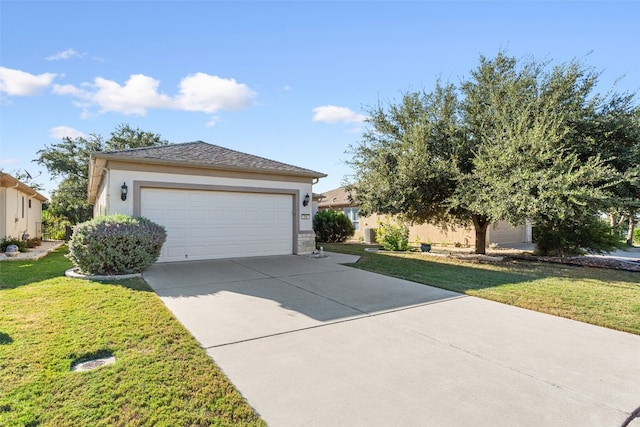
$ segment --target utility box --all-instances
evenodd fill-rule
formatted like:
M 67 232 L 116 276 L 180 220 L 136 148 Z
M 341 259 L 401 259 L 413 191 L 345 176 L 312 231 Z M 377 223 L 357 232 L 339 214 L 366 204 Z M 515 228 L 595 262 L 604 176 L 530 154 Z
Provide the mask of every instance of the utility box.
M 374 243 L 376 242 L 375 235 L 375 229 L 371 228 L 365 228 L 364 231 L 364 242 L 367 243 Z

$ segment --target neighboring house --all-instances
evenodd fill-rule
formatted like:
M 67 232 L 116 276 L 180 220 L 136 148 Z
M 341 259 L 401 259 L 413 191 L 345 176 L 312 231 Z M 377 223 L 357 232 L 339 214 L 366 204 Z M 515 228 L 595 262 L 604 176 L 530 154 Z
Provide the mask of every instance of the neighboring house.
M 366 217 L 359 217 L 359 206 L 352 202 L 344 187 L 323 193 L 318 205 L 319 210 L 331 209 L 341 211 L 350 218 L 356 230 L 354 239 L 363 240 L 369 242 L 374 240 L 373 230 L 377 228 L 379 221 L 385 222 L 388 218 L 384 215 L 373 215 Z M 409 227 L 410 234 L 409 239 L 411 243 L 418 241 L 454 245 L 458 244 L 466 247 L 473 246 L 475 241 L 475 232 L 472 226 L 455 228 L 451 227 L 447 230 L 430 224 L 422 224 Z M 487 231 L 487 245 L 495 243 L 501 246 L 516 243 L 531 242 L 533 237 L 530 223 L 515 227 L 503 221 L 490 225 Z
M 110 152 L 95 152 L 90 157 L 88 199 L 94 206 L 94 215 L 119 213 L 146 217 L 166 227 L 168 236 L 158 262 L 198 260 L 222 258 L 311 253 L 315 250 L 315 236 L 312 226 L 312 185 L 326 174 L 217 146 L 200 141 L 187 143 Z
M 32 238 L 42 238 L 42 204 L 48 199 L 27 185 L 10 175 L 0 172 L 0 237 L 12 237 L 20 239 L 27 237 Z

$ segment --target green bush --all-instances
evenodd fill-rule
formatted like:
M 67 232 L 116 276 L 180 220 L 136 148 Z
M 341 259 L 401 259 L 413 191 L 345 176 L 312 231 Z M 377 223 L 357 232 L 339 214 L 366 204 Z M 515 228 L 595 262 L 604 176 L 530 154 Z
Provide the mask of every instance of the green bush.
M 6 236 L 0 240 L 0 252 L 5 252 L 7 247 L 10 245 L 16 245 L 19 249 L 20 252 L 27 252 L 28 250 L 27 246 L 27 242 L 16 237 Z
M 535 253 L 539 255 L 560 256 L 582 255 L 586 253 L 606 253 L 622 246 L 619 231 L 611 229 L 608 223 L 596 215 L 588 215 L 583 217 L 569 220 L 554 220 L 545 222 L 537 220 L 533 232 L 533 240 L 536 245 Z
M 409 228 L 404 224 L 392 224 L 388 222 L 383 223 L 379 221 L 377 230 L 376 231 L 376 239 L 384 250 L 395 251 L 407 251 L 409 248 Z
M 42 210 L 42 219 L 43 235 L 44 239 L 53 240 L 65 240 L 66 236 L 66 226 L 72 226 L 71 222 L 65 219 L 53 215 L 50 210 Z
M 132 217 L 120 214 L 103 216 L 77 225 L 69 244 L 69 252 L 67 256 L 83 274 L 102 275 L 116 275 L 142 272 L 146 268 L 157 260 L 166 237 L 165 228 L 143 217 Z
M 344 242 L 348 238 L 354 235 L 355 231 L 354 227 L 349 219 L 344 213 L 332 210 L 321 210 L 313 217 L 313 229 L 316 234 L 316 239 L 322 242 L 333 243 Z

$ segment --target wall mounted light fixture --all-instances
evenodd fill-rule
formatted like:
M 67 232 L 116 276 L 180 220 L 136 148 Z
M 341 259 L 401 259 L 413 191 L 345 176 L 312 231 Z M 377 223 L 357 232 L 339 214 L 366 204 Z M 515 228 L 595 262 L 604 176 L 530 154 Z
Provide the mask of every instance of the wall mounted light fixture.
M 305 207 L 309 204 L 310 200 L 310 197 L 308 193 L 307 193 L 304 198 L 302 203 Z
M 122 201 L 126 201 L 127 198 L 128 188 L 125 181 L 121 187 L 121 199 Z

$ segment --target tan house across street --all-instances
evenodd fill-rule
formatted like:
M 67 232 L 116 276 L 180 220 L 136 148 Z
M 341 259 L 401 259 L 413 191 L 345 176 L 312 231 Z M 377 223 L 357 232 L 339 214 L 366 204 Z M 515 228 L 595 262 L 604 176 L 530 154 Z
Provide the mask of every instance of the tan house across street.
M 378 227 L 378 221 L 386 222 L 388 218 L 384 215 L 373 215 L 366 217 L 359 217 L 359 206 L 352 201 L 344 187 L 340 187 L 322 194 L 318 204 L 318 210 L 332 209 L 343 212 L 352 222 L 356 230 L 354 239 L 370 242 L 374 241 L 373 230 Z M 417 241 L 445 245 L 456 245 L 466 247 L 473 247 L 475 240 L 475 234 L 473 226 L 452 228 L 445 230 L 440 227 L 428 224 L 409 226 L 409 238 L 410 244 Z M 505 246 L 516 243 L 532 243 L 532 226 L 528 223 L 514 227 L 503 221 L 490 225 L 487 231 L 487 245 L 494 243 L 500 246 Z
M 96 152 L 90 155 L 88 201 L 94 205 L 94 215 L 121 213 L 134 216 L 143 216 L 167 228 L 167 238 L 158 261 L 165 262 L 241 257 L 312 253 L 315 249 L 315 234 L 312 227 L 312 185 L 326 174 L 244 153 L 199 141 L 194 142 L 109 152 Z
M 48 199 L 21 181 L 8 174 L 0 172 L 0 237 L 11 237 L 26 240 L 26 238 L 42 238 L 42 205 Z

